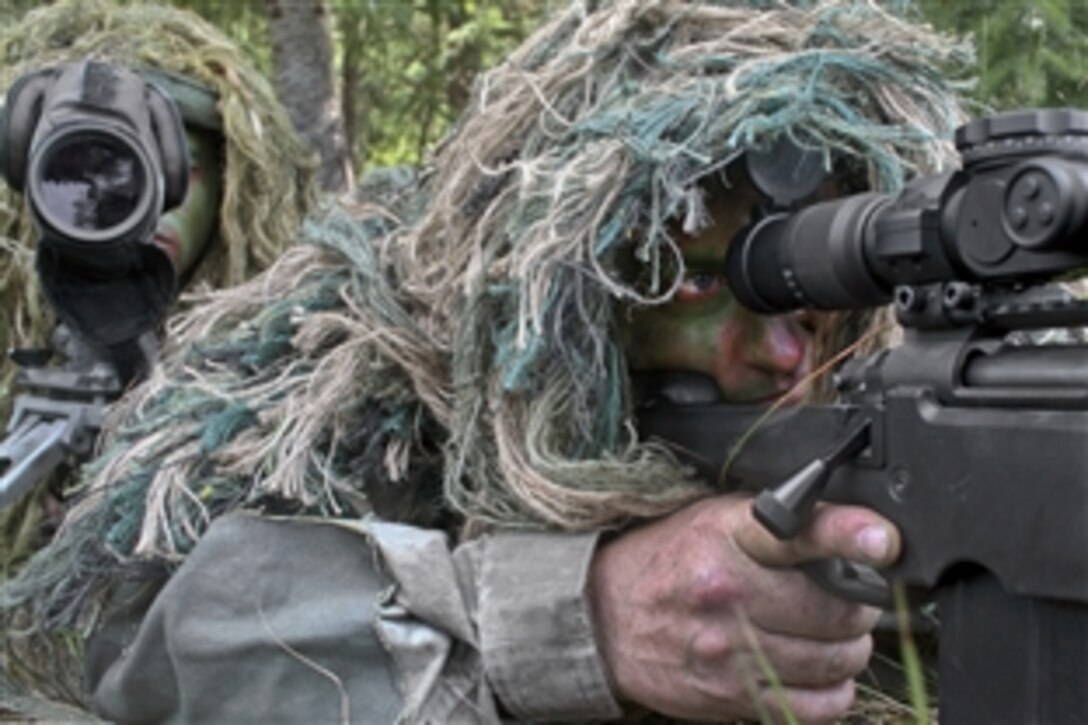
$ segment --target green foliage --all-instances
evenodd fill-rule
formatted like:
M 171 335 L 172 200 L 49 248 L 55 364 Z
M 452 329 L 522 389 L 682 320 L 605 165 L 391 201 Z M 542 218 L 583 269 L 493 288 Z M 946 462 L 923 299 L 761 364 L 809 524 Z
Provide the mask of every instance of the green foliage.
M 998 110 L 1025 107 L 1056 106 L 1075 106 L 1088 108 L 1088 4 L 1081 0 L 973 0 L 969 2 L 951 2 L 947 0 L 918 0 L 921 11 L 938 27 L 961 34 L 970 33 L 976 45 L 979 64 L 979 80 L 975 95 L 979 101 Z
M 358 171 L 371 167 L 418 162 L 427 148 L 439 139 L 470 98 L 474 79 L 523 39 L 549 10 L 565 3 L 560 0 L 329 0 L 345 121 Z M 1088 107 L 1088 2 L 1079 0 L 914 0 L 914 6 L 937 27 L 959 34 L 971 34 L 977 47 L 979 64 L 976 100 L 997 109 L 1051 105 Z M 272 67 L 264 4 L 258 0 L 171 0 L 173 4 L 198 12 L 236 39 L 266 72 Z M 0 23 L 43 3 L 39 0 L 0 0 Z M 911 0 L 884 0 L 893 5 L 909 5 Z
M 542 16 L 545 2 L 534 0 L 335 0 L 333 7 L 346 116 L 354 121 L 348 125 L 359 165 L 384 166 L 419 161 L 426 148 L 438 139 L 471 97 L 472 85 L 480 72 L 496 62 L 530 31 Z
M 538 23 L 548 4 L 547 0 L 326 0 L 332 19 L 343 114 L 357 172 L 367 167 L 417 163 L 426 149 L 439 138 L 469 100 L 475 76 L 502 57 Z M 272 67 L 264 7 L 258 0 L 173 0 L 174 4 L 196 11 L 237 39 L 266 72 Z
M 910 621 L 910 609 L 903 583 L 898 581 L 893 585 L 893 592 L 900 649 L 907 680 L 909 694 L 916 725 L 930 725 L 930 716 L 929 699 L 925 684 L 922 662 L 912 635 Z
M 338 78 L 343 98 L 343 113 L 358 172 L 368 167 L 418 163 L 426 149 L 439 139 L 469 100 L 475 78 L 520 42 L 538 23 L 554 0 L 325 0 L 332 16 Z M 265 6 L 258 0 L 169 0 L 172 4 L 200 14 L 235 39 L 263 71 L 270 73 L 272 67 Z M 17 17 L 44 2 L 40 0 L 0 0 L 0 20 Z M 156 0 L 118 0 L 122 2 L 151 2 Z

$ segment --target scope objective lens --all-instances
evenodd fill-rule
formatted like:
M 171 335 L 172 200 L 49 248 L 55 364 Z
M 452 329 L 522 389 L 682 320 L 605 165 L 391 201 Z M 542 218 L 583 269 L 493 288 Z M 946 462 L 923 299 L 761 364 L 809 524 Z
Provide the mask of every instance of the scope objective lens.
M 146 176 L 141 160 L 129 145 L 118 139 L 103 135 L 74 134 L 53 143 L 37 166 L 38 178 L 33 186 L 39 211 L 52 223 L 90 232 L 102 232 L 128 225 L 133 215 L 139 212 L 146 183 Z

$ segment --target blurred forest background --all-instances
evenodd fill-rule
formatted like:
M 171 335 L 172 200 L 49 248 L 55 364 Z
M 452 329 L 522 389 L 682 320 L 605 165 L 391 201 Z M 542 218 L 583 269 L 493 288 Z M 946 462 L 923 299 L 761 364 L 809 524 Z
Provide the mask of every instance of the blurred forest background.
M 169 0 L 198 13 L 234 37 L 272 78 L 297 127 L 309 136 L 322 158 L 321 181 L 328 188 L 339 188 L 369 167 L 417 163 L 470 99 L 474 78 L 522 40 L 547 14 L 566 4 L 564 0 Z M 1088 107 L 1088 0 L 891 0 L 902 12 L 928 20 L 939 28 L 972 37 L 979 61 L 975 98 L 985 107 L 996 109 L 1051 105 Z M 42 4 L 43 0 L 0 0 L 0 23 Z

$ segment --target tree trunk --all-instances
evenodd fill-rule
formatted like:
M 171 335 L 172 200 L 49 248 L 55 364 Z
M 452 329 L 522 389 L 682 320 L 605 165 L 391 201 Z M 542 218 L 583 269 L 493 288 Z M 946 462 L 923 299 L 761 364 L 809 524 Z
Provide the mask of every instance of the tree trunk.
M 446 100 L 453 116 L 457 117 L 467 105 L 471 97 L 475 78 L 483 70 L 481 41 L 478 35 L 465 40 L 453 55 L 448 64 L 448 73 L 446 81 Z M 449 32 L 455 31 L 472 20 L 469 10 L 463 0 L 450 3 L 447 11 Z
M 333 44 L 326 0 L 266 0 L 273 65 L 275 88 L 296 129 L 318 153 L 321 160 L 316 179 L 322 188 L 334 192 L 344 191 L 353 183 L 348 149 L 335 85 L 333 65 Z
M 361 7 L 361 3 L 351 3 L 337 11 L 337 17 L 340 27 L 340 35 L 342 47 L 341 70 L 341 105 L 346 148 L 352 168 L 357 168 L 357 161 L 359 157 L 359 139 L 366 139 L 365 117 L 360 119 L 358 110 L 360 89 L 362 85 L 365 60 L 363 56 L 363 31 L 365 14 Z M 362 158 L 366 156 L 364 151 Z

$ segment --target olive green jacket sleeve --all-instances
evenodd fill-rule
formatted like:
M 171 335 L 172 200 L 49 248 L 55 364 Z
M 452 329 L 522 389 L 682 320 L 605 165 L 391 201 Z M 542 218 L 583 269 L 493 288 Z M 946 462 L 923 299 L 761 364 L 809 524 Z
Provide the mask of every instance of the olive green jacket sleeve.
M 500 532 L 451 550 L 443 533 L 373 520 L 354 522 L 305 519 L 272 519 L 240 514 L 218 519 L 164 586 L 141 588 L 133 581 L 117 594 L 110 617 L 89 642 L 87 654 L 88 681 L 98 713 L 117 722 L 407 722 L 594 721 L 620 716 L 595 645 L 585 592 L 586 578 L 596 536 Z

